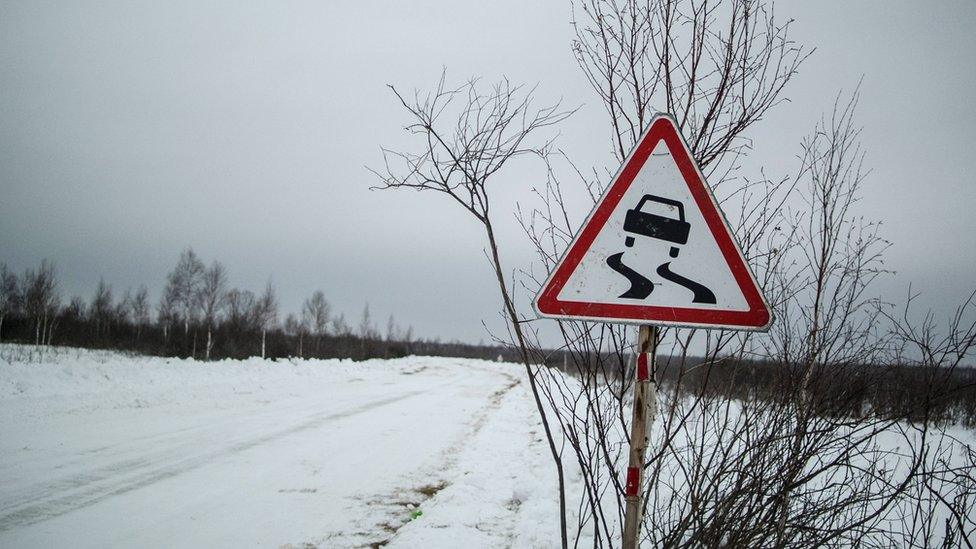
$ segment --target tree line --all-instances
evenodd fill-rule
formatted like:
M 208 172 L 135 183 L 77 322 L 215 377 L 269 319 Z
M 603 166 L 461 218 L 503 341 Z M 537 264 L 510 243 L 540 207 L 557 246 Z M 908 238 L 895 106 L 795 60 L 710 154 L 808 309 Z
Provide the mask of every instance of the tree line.
M 29 268 L 19 275 L 0 262 L 0 341 L 133 351 L 152 355 L 207 359 L 260 357 L 265 358 L 391 358 L 415 354 L 492 359 L 511 359 L 511 351 L 498 346 L 469 344 L 415 338 L 412 327 L 402 328 L 391 315 L 380 329 L 366 304 L 356 325 L 351 325 L 342 312 L 337 314 L 321 289 L 313 292 L 303 303 L 300 311 L 282 314 L 274 284 L 269 281 L 259 293 L 229 286 L 227 270 L 218 260 L 207 266 L 191 248 L 185 249 L 167 276 L 158 302 L 153 303 L 146 285 L 117 294 L 102 278 L 89 300 L 76 296 L 64 302 L 54 262 L 44 259 L 37 268 Z
M 966 366 L 936 371 L 934 379 L 927 378 L 933 373 L 908 362 L 874 363 L 867 362 L 837 367 L 823 366 L 815 387 L 809 390 L 812 405 L 820 416 L 831 418 L 875 417 L 896 418 L 942 426 L 956 424 L 976 429 L 976 367 Z M 698 395 L 711 399 L 731 398 L 741 402 L 777 402 L 791 395 L 804 376 L 797 367 L 778 360 L 728 356 L 698 356 L 663 353 L 657 357 L 657 382 L 664 391 L 678 394 L 683 398 L 693 398 Z M 615 366 L 615 357 L 605 353 L 589 353 L 584 356 L 574 356 L 569 350 L 554 350 L 544 354 L 543 363 L 581 380 L 596 375 L 620 381 L 632 382 L 633 371 Z M 624 359 L 633 361 L 634 357 L 627 353 Z
M 77 296 L 63 304 L 55 263 L 44 259 L 36 269 L 27 269 L 19 276 L 0 263 L 0 341 L 133 351 L 152 355 L 209 359 L 261 357 L 270 358 L 394 358 L 413 354 L 516 361 L 520 358 L 511 347 L 416 339 L 411 328 L 402 329 L 391 315 L 381 331 L 366 304 L 355 327 L 348 323 L 344 314 L 336 314 L 322 290 L 315 290 L 303 303 L 299 312 L 281 316 L 275 286 L 269 281 L 260 293 L 229 287 L 226 268 L 215 260 L 208 268 L 192 249 L 185 249 L 168 275 L 159 301 L 154 306 L 145 285 L 117 296 L 110 285 L 101 279 L 89 301 Z M 827 415 L 859 416 L 868 411 L 886 416 L 918 418 L 924 407 L 922 371 L 909 365 L 866 363 L 829 372 L 817 393 Z M 794 383 L 802 376 L 777 360 L 732 360 L 727 357 L 660 356 L 659 382 L 686 394 L 720 394 L 743 400 L 775 400 L 783 391 L 783 383 Z M 935 421 L 976 426 L 976 368 L 959 368 L 941 373 L 939 398 L 930 414 Z M 574 357 L 567 351 L 549 350 L 542 361 L 577 377 L 587 376 L 579 368 L 594 369 L 607 358 L 592 354 L 587 358 Z M 613 377 L 628 374 L 624 368 L 603 372 Z M 688 368 L 687 364 L 707 364 L 709 368 Z

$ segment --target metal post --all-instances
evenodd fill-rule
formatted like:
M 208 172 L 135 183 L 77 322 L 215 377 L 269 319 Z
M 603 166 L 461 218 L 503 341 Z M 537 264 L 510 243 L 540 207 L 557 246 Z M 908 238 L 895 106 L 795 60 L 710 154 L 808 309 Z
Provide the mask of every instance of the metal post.
M 655 358 L 658 334 L 657 326 L 644 325 L 639 328 L 637 350 L 633 415 L 630 443 L 629 463 L 626 476 L 625 493 L 626 506 L 622 545 L 623 549 L 638 549 L 640 518 L 640 497 L 644 456 L 647 445 L 647 428 L 653 421 L 654 408 L 656 404 L 655 369 Z M 651 408 L 651 416 L 648 420 L 647 413 Z

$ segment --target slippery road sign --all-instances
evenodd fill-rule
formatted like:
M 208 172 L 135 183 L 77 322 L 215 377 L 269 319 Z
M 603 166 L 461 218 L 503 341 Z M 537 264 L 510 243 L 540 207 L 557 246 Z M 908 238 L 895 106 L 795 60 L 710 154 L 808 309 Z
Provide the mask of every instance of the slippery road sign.
M 769 308 L 717 203 L 672 118 L 661 114 L 655 117 L 546 281 L 534 304 L 540 315 L 547 317 L 644 324 L 673 325 L 754 330 L 767 330 L 772 318 Z

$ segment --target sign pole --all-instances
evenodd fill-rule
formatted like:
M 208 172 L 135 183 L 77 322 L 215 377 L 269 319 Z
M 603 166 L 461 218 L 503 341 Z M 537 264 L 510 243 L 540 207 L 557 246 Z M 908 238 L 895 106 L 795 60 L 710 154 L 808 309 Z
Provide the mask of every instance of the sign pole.
M 623 549 L 637 549 L 639 536 L 642 474 L 645 451 L 648 444 L 647 435 L 648 426 L 653 423 L 656 410 L 656 376 L 655 359 L 658 335 L 658 327 L 651 325 L 641 325 L 638 334 L 632 428 L 631 430 L 629 460 L 625 488 L 625 519 L 622 544 Z

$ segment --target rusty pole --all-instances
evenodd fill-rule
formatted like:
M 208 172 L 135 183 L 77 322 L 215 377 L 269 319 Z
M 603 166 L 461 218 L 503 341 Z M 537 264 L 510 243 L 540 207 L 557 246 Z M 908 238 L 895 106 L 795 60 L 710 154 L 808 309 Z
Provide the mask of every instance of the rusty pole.
M 648 442 L 647 438 L 648 426 L 653 423 L 656 409 L 655 359 L 658 335 L 657 326 L 644 325 L 639 328 L 638 338 L 632 426 L 630 441 L 629 463 L 627 471 L 625 489 L 625 519 L 622 544 L 623 549 L 637 549 L 641 519 L 640 514 L 641 503 L 640 498 L 644 457 Z

